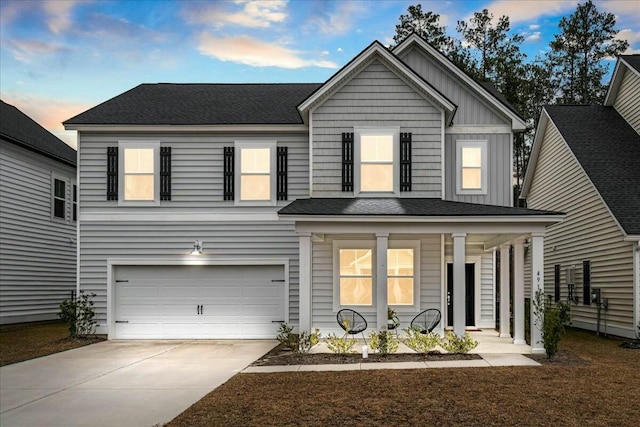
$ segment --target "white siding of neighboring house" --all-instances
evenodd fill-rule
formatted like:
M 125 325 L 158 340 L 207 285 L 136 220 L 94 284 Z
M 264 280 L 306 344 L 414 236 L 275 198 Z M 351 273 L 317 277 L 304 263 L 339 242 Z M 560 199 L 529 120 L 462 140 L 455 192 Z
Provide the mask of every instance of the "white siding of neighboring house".
M 567 216 L 562 222 L 548 227 L 545 239 L 544 255 L 545 259 L 545 292 L 552 296 L 554 289 L 554 264 L 561 264 L 561 299 L 566 301 L 567 289 L 564 275 L 566 267 L 575 266 L 576 295 L 580 303 L 572 306 L 572 320 L 575 326 L 596 330 L 596 305 L 583 305 L 582 283 L 582 262 L 590 259 L 592 273 L 591 288 L 602 288 L 602 298 L 609 299 L 609 311 L 605 314 L 608 333 L 626 336 L 634 336 L 633 322 L 634 314 L 633 293 L 633 242 L 623 241 L 624 235 L 588 178 L 553 124 L 549 122 L 546 130 L 528 198 L 528 208 L 565 212 Z M 530 290 L 530 271 L 525 282 Z M 603 331 L 605 321 L 601 323 Z
M 639 76 L 631 70 L 626 69 L 613 106 L 624 119 L 640 134 L 640 76 Z
M 401 192 L 400 197 L 440 197 L 442 184 L 441 155 L 441 111 L 427 101 L 402 79 L 385 66 L 380 60 L 375 59 L 312 112 L 313 156 L 313 197 L 353 197 L 353 192 L 341 192 L 342 156 L 342 132 L 354 132 L 354 127 L 400 127 L 400 132 L 412 132 L 412 192 Z
M 0 194 L 0 324 L 57 319 L 60 303 L 71 296 L 71 292 L 76 289 L 76 226 L 72 219 L 71 203 L 72 185 L 75 181 L 75 168 L 50 159 L 2 140 L 0 144 L 0 179 L 2 190 Z M 67 203 L 66 221 L 52 218 L 53 177 L 66 181 Z
M 340 332 L 336 319 L 337 311 L 334 310 L 333 301 L 334 278 L 333 273 L 333 240 L 376 240 L 370 236 L 354 235 L 325 235 L 325 242 L 314 242 L 312 250 L 313 261 L 312 282 L 312 327 L 320 328 L 324 335 L 328 332 Z M 420 311 L 430 308 L 440 308 L 441 300 L 441 252 L 440 235 L 426 235 L 416 236 L 398 235 L 391 234 L 388 241 L 398 240 L 420 240 L 420 283 Z M 377 328 L 375 309 L 369 308 L 355 309 L 364 315 L 368 323 L 368 330 L 365 335 Z M 401 329 L 408 328 L 413 317 L 419 312 L 403 312 L 398 309 L 398 316 L 401 323 Z M 437 328 L 443 327 L 442 322 Z

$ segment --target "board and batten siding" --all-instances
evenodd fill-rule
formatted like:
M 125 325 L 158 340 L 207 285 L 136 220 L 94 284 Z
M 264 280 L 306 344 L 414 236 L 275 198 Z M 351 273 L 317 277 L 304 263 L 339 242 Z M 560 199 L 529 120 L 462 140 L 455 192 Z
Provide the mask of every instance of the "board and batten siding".
M 104 134 L 80 132 L 80 200 L 82 213 L 105 212 L 111 208 L 118 212 L 148 212 L 151 207 L 118 206 L 118 201 L 106 201 L 107 147 L 118 145 L 118 141 L 160 141 L 161 145 L 172 147 L 171 156 L 172 173 L 171 182 L 171 201 L 161 201 L 160 206 L 154 209 L 169 209 L 173 211 L 206 212 L 230 212 L 240 209 L 255 212 L 274 212 L 296 198 L 309 197 L 309 169 L 308 135 L 304 133 L 284 135 L 280 134 L 266 134 L 262 136 L 236 135 L 215 135 L 176 133 L 165 134 Z M 249 141 L 276 141 L 278 146 L 288 146 L 288 201 L 278 201 L 277 206 L 257 207 L 236 206 L 233 201 L 223 201 L 223 149 L 227 146 L 233 146 L 236 140 Z
M 411 48 L 401 54 L 401 59 L 423 78 L 458 106 L 453 121 L 453 125 L 503 125 L 510 124 L 510 121 L 501 114 L 497 113 L 487 102 L 482 100 L 471 88 L 432 58 L 420 48 Z
M 602 316 L 601 329 L 606 324 L 609 333 L 630 337 L 634 336 L 633 242 L 623 240 L 624 235 L 595 189 L 553 123 L 549 122 L 543 138 L 541 149 L 527 201 L 529 208 L 563 212 L 567 215 L 563 221 L 548 227 L 544 243 L 545 272 L 544 279 L 546 294 L 554 295 L 554 265 L 561 264 L 561 299 L 566 301 L 568 291 L 565 278 L 565 268 L 575 266 L 575 294 L 579 299 L 579 303 L 571 307 L 572 322 L 576 326 L 596 330 L 596 304 L 584 305 L 582 290 L 583 281 L 582 261 L 591 260 L 591 288 L 601 288 L 602 298 L 609 299 L 609 310 Z M 530 271 L 528 269 L 525 281 L 528 290 L 531 285 Z
M 445 134 L 445 200 L 504 206 L 511 206 L 512 183 L 511 176 L 512 167 L 511 160 L 511 134 Z M 456 144 L 457 140 L 487 140 L 487 163 L 488 167 L 487 176 L 487 195 L 458 195 L 456 191 L 457 172 L 456 165 Z
M 342 333 L 337 323 L 333 302 L 334 285 L 333 258 L 333 240 L 346 240 L 371 241 L 375 246 L 375 238 L 369 235 L 325 235 L 324 242 L 314 242 L 312 250 L 312 327 L 320 329 L 324 334 L 332 332 L 340 334 Z M 391 234 L 388 241 L 398 240 L 420 240 L 420 311 L 429 308 L 436 308 L 442 311 L 441 304 L 442 287 L 441 282 L 441 252 L 440 235 L 412 235 Z M 368 324 L 368 328 L 365 334 L 377 329 L 376 314 L 375 309 L 369 308 L 355 309 L 364 316 Z M 408 327 L 412 319 L 419 312 L 404 312 L 398 309 L 398 315 L 402 328 Z M 443 327 L 442 322 L 437 329 Z
M 72 220 L 72 186 L 77 178 L 75 168 L 24 149 L 6 141 L 0 141 L 0 180 L 2 187 L 0 194 L 0 324 L 57 319 L 60 303 L 71 296 L 71 292 L 76 289 L 76 224 Z M 52 218 L 53 178 L 66 181 L 66 220 Z
M 441 167 L 441 110 L 430 103 L 414 89 L 383 64 L 380 60 L 374 59 L 312 112 L 313 164 L 313 185 L 312 192 L 314 197 L 353 197 L 353 192 L 341 192 L 342 145 L 341 134 L 345 132 L 353 132 L 355 127 L 399 127 L 401 132 L 412 132 L 412 191 L 400 193 L 400 197 L 441 197 Z
M 636 132 L 640 133 L 640 76 L 632 70 L 627 69 L 620 84 L 616 98 L 613 106 L 624 119 L 633 127 Z
M 207 257 L 219 259 L 250 259 L 285 258 L 289 260 L 289 323 L 298 324 L 299 290 L 298 282 L 299 272 L 298 238 L 295 233 L 293 223 L 287 221 L 208 222 L 138 222 L 92 222 L 81 222 L 80 286 L 82 290 L 96 293 L 95 301 L 96 319 L 99 325 L 98 333 L 106 333 L 107 309 L 107 258 L 185 259 L 185 264 L 194 259 L 188 255 L 193 248 L 193 241 L 198 240 L 203 241 L 203 254 Z

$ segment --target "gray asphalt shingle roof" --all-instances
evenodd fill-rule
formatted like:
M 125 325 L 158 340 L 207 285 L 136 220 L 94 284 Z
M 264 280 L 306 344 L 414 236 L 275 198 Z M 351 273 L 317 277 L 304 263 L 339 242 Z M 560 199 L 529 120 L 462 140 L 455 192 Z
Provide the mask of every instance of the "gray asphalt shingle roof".
M 617 112 L 613 107 L 597 106 L 546 106 L 545 109 L 611 211 L 628 235 L 640 235 L 640 136 Z
M 361 216 L 372 215 L 393 216 L 505 216 L 538 215 L 557 215 L 557 212 L 510 207 L 486 205 L 449 201 L 433 198 L 312 198 L 308 199 L 297 199 L 279 211 L 279 215 L 303 215 L 346 216 L 352 215 Z
M 64 124 L 80 125 L 85 124 L 142 125 L 236 125 L 259 124 L 299 124 L 303 123 L 296 106 L 322 85 L 316 83 L 300 84 L 183 84 L 160 83 L 156 84 L 142 84 L 76 116 L 65 121 Z
M 621 55 L 622 60 L 623 59 L 632 67 L 637 71 L 640 72 L 640 54 L 635 54 L 631 55 Z
M 10 141 L 26 148 L 62 162 L 75 166 L 76 164 L 76 151 L 61 140 L 52 134 L 32 119 L 15 107 L 0 100 L 0 137 L 4 140 Z

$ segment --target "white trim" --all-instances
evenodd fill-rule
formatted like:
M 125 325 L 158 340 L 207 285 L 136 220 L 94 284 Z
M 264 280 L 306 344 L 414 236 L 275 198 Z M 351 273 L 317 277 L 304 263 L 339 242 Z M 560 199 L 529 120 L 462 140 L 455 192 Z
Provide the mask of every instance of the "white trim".
M 633 250 L 633 275 L 634 297 L 634 328 L 637 328 L 640 323 L 640 241 L 636 241 Z M 639 333 L 638 329 L 634 329 Z
M 444 55 L 432 47 L 425 41 L 414 33 L 393 49 L 393 55 L 400 55 L 402 51 L 415 44 L 422 48 L 453 74 L 472 88 L 486 100 L 501 112 L 512 120 L 512 130 L 521 131 L 526 130 L 526 124 L 523 119 L 513 112 L 505 105 L 490 94 L 473 79 L 444 57 Z
M 235 195 L 234 204 L 237 206 L 275 206 L 277 202 L 276 199 L 277 187 L 277 155 L 276 150 L 277 144 L 277 140 L 234 140 L 235 150 L 234 163 L 234 191 Z M 241 182 L 242 174 L 241 167 L 242 149 L 270 149 L 270 169 L 269 173 L 270 185 L 270 200 L 241 200 Z
M 322 99 L 326 97 L 334 88 L 339 86 L 341 81 L 352 77 L 353 73 L 371 58 L 376 55 L 385 60 L 400 72 L 417 88 L 453 115 L 456 107 L 453 103 L 424 81 L 412 70 L 402 62 L 386 48 L 376 41 L 359 54 L 348 64 L 336 73 L 315 92 L 298 106 L 298 110 L 305 115 L 304 113 Z
M 80 158 L 80 154 L 81 146 L 79 133 L 76 133 L 76 163 L 78 166 L 76 169 L 77 195 L 78 199 L 76 229 L 76 295 L 80 295 L 80 286 L 81 262 L 80 264 L 81 256 L 81 243 L 80 234 L 81 212 L 81 201 Z
M 640 77 L 640 72 L 633 67 L 626 61 L 624 57 L 619 56 L 615 66 L 606 96 L 603 105 L 606 106 L 613 106 L 616 100 L 618 94 L 618 90 L 621 83 L 627 70 L 631 72 Z M 622 70 L 622 63 L 624 66 L 624 70 Z
M 400 127 L 360 127 L 354 127 L 354 169 L 353 173 L 354 183 L 354 197 L 389 197 L 398 196 L 400 192 L 399 189 L 399 139 Z M 361 191 L 361 168 L 362 164 L 361 157 L 361 137 L 364 135 L 381 135 L 385 136 L 389 135 L 393 137 L 392 168 L 393 190 L 389 192 L 379 192 Z
M 445 129 L 445 134 L 512 134 L 511 126 L 507 125 L 453 125 Z
M 488 144 L 487 140 L 461 140 L 459 139 L 455 141 L 456 147 L 455 155 L 456 173 L 456 195 L 487 195 L 488 185 Z M 466 189 L 462 187 L 462 172 L 463 168 L 462 159 L 462 151 L 466 148 L 481 148 L 481 189 Z
M 313 113 L 315 112 L 315 108 L 309 111 L 309 116 L 308 120 L 309 124 L 308 129 L 308 136 L 309 142 L 308 146 L 309 154 L 309 198 L 313 197 L 313 172 L 314 174 L 313 165 L 313 155 L 314 157 L 313 148 Z
M 118 124 L 114 125 L 100 124 L 64 124 L 65 130 L 69 130 L 95 132 L 161 132 L 165 133 L 186 132 L 230 133 L 243 132 L 253 132 L 262 134 L 270 132 L 287 132 L 306 133 L 308 129 L 307 124 L 271 124 L 249 125 L 134 125 Z
M 514 135 L 512 131 L 510 134 L 510 176 L 509 180 L 510 184 L 509 198 L 510 202 L 509 206 L 514 206 L 514 202 L 513 179 L 515 171 L 514 170 Z
M 562 214 L 534 215 L 494 216 L 413 216 L 389 215 L 298 215 L 278 214 L 280 218 L 298 222 L 326 222 L 333 223 L 337 222 L 362 223 L 374 222 L 407 223 L 440 224 L 446 223 L 457 224 L 469 224 L 471 225 L 479 223 L 489 224 L 494 223 L 499 224 L 508 223 L 525 224 L 523 223 L 552 224 L 561 221 L 566 215 Z M 520 231 L 515 229 L 508 232 L 517 233 Z M 529 231 L 523 231 L 524 234 Z
M 441 115 L 441 156 L 440 154 L 441 160 L 441 199 L 444 200 L 446 199 L 446 184 L 445 163 L 446 143 L 445 145 L 446 140 L 445 136 L 446 132 L 445 127 L 446 127 L 445 120 L 445 116 L 443 112 Z
M 72 206 L 71 208 L 72 200 L 72 182 L 70 177 L 65 175 L 60 174 L 55 171 L 51 171 L 50 176 L 50 199 L 49 203 L 50 211 L 50 220 L 57 223 L 64 224 L 72 224 Z M 55 202 L 56 198 L 55 193 L 55 180 L 62 181 L 65 185 L 64 204 L 64 218 L 61 218 L 54 215 L 55 209 Z
M 376 288 L 377 266 L 376 259 L 377 255 L 376 244 L 376 240 L 336 240 L 332 241 L 332 247 L 333 293 L 332 297 L 333 303 L 333 313 L 345 308 L 350 308 L 362 313 L 372 314 L 376 315 L 377 303 L 377 292 Z M 372 285 L 372 305 L 368 306 L 362 305 L 340 305 L 340 258 L 339 253 L 340 249 L 371 249 L 371 264 L 372 272 L 371 277 Z
M 441 336 L 444 336 L 444 331 L 447 320 L 446 316 L 447 306 L 446 296 L 448 290 L 446 278 L 446 269 L 447 264 L 445 258 L 446 253 L 445 250 L 445 234 L 440 234 L 440 264 L 441 272 L 440 276 L 441 284 L 440 288 L 441 298 L 440 304 L 441 320 L 439 326 Z M 427 307 L 419 307 L 423 310 Z
M 151 141 L 149 140 L 118 140 L 118 206 L 159 206 L 160 204 L 160 140 Z M 125 149 L 153 149 L 154 163 L 154 200 L 125 200 Z
M 123 212 L 115 211 L 83 213 L 79 215 L 79 221 L 88 222 L 103 222 L 107 221 L 112 222 L 141 221 L 161 222 L 178 221 L 205 222 L 233 222 L 256 221 L 279 221 L 277 212 L 256 212 L 236 211 L 232 209 L 224 209 L 229 212 L 223 213 L 212 213 L 181 211 L 171 211 L 165 212 L 164 209 L 161 211 L 147 212 L 131 211 Z M 283 218 L 283 220 L 288 220 L 288 218 Z
M 106 331 L 108 338 L 113 340 L 115 315 L 114 299 L 115 285 L 115 267 L 126 265 L 134 266 L 139 265 L 173 265 L 177 266 L 196 265 L 280 265 L 284 267 L 284 300 L 285 321 L 289 323 L 289 258 L 219 258 L 197 257 L 186 255 L 183 257 L 161 258 L 140 258 L 136 257 L 128 258 L 119 257 L 107 258 L 107 320 Z M 101 330 L 106 329 L 102 326 Z

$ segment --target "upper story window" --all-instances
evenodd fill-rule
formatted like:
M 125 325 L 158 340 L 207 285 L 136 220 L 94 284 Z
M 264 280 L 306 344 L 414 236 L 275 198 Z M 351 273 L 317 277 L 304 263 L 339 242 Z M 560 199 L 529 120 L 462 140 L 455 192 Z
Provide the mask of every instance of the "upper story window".
M 391 193 L 397 193 L 399 184 L 398 176 L 399 128 L 355 128 L 355 145 L 356 158 L 355 177 L 357 193 L 370 193 L 367 195 L 374 195 L 380 193 L 388 196 Z
M 77 189 L 77 185 L 73 183 L 72 190 L 72 219 L 75 223 L 77 220 L 77 215 L 78 211 L 77 204 L 78 198 Z
M 247 141 L 245 142 L 236 142 L 236 169 L 237 173 L 236 186 L 236 204 L 268 205 L 275 204 L 275 197 L 276 141 L 271 141 L 251 142 Z
M 466 195 L 487 195 L 487 141 L 458 140 L 456 143 L 456 186 L 457 194 Z
M 133 205 L 144 204 L 159 204 L 159 160 L 160 142 L 131 142 L 119 142 L 120 157 L 120 195 L 119 204 L 129 204 Z
M 53 217 L 61 219 L 66 221 L 66 205 L 67 201 L 66 197 L 66 182 L 58 178 L 54 178 L 53 193 Z

